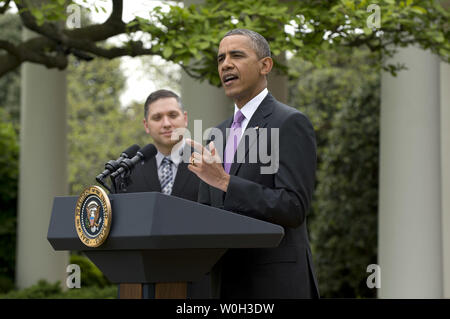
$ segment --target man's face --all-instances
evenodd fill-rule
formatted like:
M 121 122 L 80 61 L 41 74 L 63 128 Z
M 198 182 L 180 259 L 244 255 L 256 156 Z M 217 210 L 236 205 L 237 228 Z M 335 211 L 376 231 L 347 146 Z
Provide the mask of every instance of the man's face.
M 272 65 L 268 66 L 266 62 L 268 58 L 259 59 L 255 51 L 251 45 L 251 41 L 247 36 L 241 35 L 233 35 L 223 38 L 219 45 L 218 58 L 218 70 L 226 95 L 232 98 L 240 108 L 242 106 L 266 87 L 266 80 L 265 76 L 270 70 Z
M 177 129 L 187 127 L 187 113 L 181 110 L 176 99 L 172 97 L 168 98 L 162 98 L 157 100 L 149 105 L 148 118 L 144 120 L 144 125 L 146 132 L 152 136 L 155 146 L 162 152 L 171 152 L 172 148 L 179 140 L 171 140 L 172 133 Z

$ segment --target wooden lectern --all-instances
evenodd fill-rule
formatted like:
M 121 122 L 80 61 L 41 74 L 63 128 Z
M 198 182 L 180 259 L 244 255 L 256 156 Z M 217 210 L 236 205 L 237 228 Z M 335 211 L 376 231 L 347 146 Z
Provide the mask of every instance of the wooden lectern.
M 55 250 L 71 250 L 82 251 L 105 275 L 111 282 L 119 284 L 119 298 L 189 298 L 187 291 L 187 283 L 196 281 L 206 274 L 229 248 L 252 248 L 277 247 L 284 234 L 283 227 L 242 215 L 156 192 L 115 194 L 109 195 L 112 208 L 112 224 L 108 238 L 102 245 L 96 248 L 87 247 L 79 239 L 74 225 L 75 207 L 78 196 L 56 197 L 54 201 L 47 239 Z

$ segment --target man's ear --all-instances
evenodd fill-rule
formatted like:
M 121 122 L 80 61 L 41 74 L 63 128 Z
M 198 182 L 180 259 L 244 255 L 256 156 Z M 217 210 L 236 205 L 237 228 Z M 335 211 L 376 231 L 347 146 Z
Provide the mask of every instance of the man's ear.
M 188 123 L 188 118 L 186 110 L 185 112 L 184 110 L 183 115 L 184 115 L 185 127 L 187 127 Z
M 144 128 L 147 134 L 150 134 L 150 132 L 147 121 L 146 121 L 144 117 L 143 122 Z
M 273 66 L 273 61 L 271 57 L 265 57 L 260 60 L 261 65 L 261 69 L 260 71 L 262 75 L 267 75 L 271 70 Z

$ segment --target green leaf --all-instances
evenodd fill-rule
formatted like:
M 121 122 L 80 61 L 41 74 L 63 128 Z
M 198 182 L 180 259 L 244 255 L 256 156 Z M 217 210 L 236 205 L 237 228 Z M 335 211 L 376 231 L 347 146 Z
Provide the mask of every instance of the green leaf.
M 443 43 L 445 40 L 445 38 L 443 34 L 439 32 L 440 33 L 436 33 L 433 35 L 433 39 L 438 42 L 441 43 Z
M 423 8 L 418 6 L 412 6 L 411 9 L 414 12 L 420 14 L 426 14 L 427 12 L 428 11 Z
M 294 45 L 298 47 L 303 47 L 303 41 L 297 38 L 293 37 L 292 36 L 291 40 Z
M 204 50 L 210 47 L 210 44 L 207 42 L 201 42 L 202 43 L 199 43 L 198 47 L 200 48 L 198 49 Z
M 36 19 L 38 20 L 42 20 L 44 17 L 43 12 L 37 9 L 33 8 L 32 10 L 31 8 L 31 12 Z
M 193 47 L 189 47 L 189 51 L 194 55 L 198 54 L 198 52 L 197 48 Z
M 248 27 L 249 26 L 251 26 L 252 22 L 252 21 L 249 16 L 246 15 L 244 18 L 245 25 Z
M 282 52 L 280 50 L 275 48 L 275 49 L 272 50 L 273 55 L 275 55 L 276 56 L 280 54 Z
M 173 51 L 172 47 L 168 46 L 165 46 L 165 47 L 162 54 L 165 59 L 167 59 L 172 55 Z
M 157 44 L 153 46 L 152 45 L 151 49 L 153 53 L 158 53 L 161 49 L 161 45 L 159 44 Z
M 365 27 L 364 26 L 364 30 L 363 28 L 365 34 L 368 36 L 372 34 L 373 32 L 371 28 Z

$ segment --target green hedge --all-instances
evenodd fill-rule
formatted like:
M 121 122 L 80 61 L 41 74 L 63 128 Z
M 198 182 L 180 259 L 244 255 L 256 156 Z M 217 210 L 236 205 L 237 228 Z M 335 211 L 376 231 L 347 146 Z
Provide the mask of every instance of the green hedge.
M 78 254 L 72 254 L 70 258 L 70 264 L 76 264 L 80 267 L 81 279 L 81 288 L 62 289 L 63 285 L 59 282 L 54 283 L 50 283 L 44 280 L 41 280 L 36 284 L 28 288 L 21 290 L 12 290 L 0 296 L 0 298 L 17 299 L 41 299 L 45 298 L 56 299 L 84 298 L 89 299 L 93 298 L 97 299 L 112 298 L 117 298 L 117 285 L 111 284 L 98 268 L 87 258 Z
M 13 288 L 14 269 L 15 261 L 16 231 L 16 213 L 18 184 L 18 161 L 19 153 L 18 136 L 15 128 L 11 122 L 10 117 L 4 109 L 0 108 L 0 207 L 0 293 L 5 292 Z
M 50 283 L 44 280 L 40 280 L 37 284 L 25 289 L 12 291 L 6 294 L 0 295 L 0 299 L 112 299 L 117 298 L 118 293 L 117 289 L 117 285 L 106 286 L 102 288 L 96 286 L 76 288 L 69 289 L 65 291 L 62 290 L 60 282 Z
M 81 287 L 97 287 L 102 288 L 112 284 L 108 280 L 98 268 L 87 258 L 81 255 L 77 254 L 72 254 L 70 258 L 70 264 L 75 264 L 80 266 L 81 276 Z
M 308 221 L 311 245 L 321 296 L 331 298 L 376 297 L 376 289 L 370 289 L 366 286 L 367 266 L 377 262 L 378 161 L 380 73 L 373 66 L 375 62 L 367 50 L 341 50 L 326 54 L 325 60 L 330 64 L 326 67 L 318 68 L 307 62 L 295 58 L 289 61 L 290 68 L 300 74 L 300 78 L 290 79 L 290 104 L 296 106 L 311 119 L 317 136 L 318 160 L 316 188 Z

